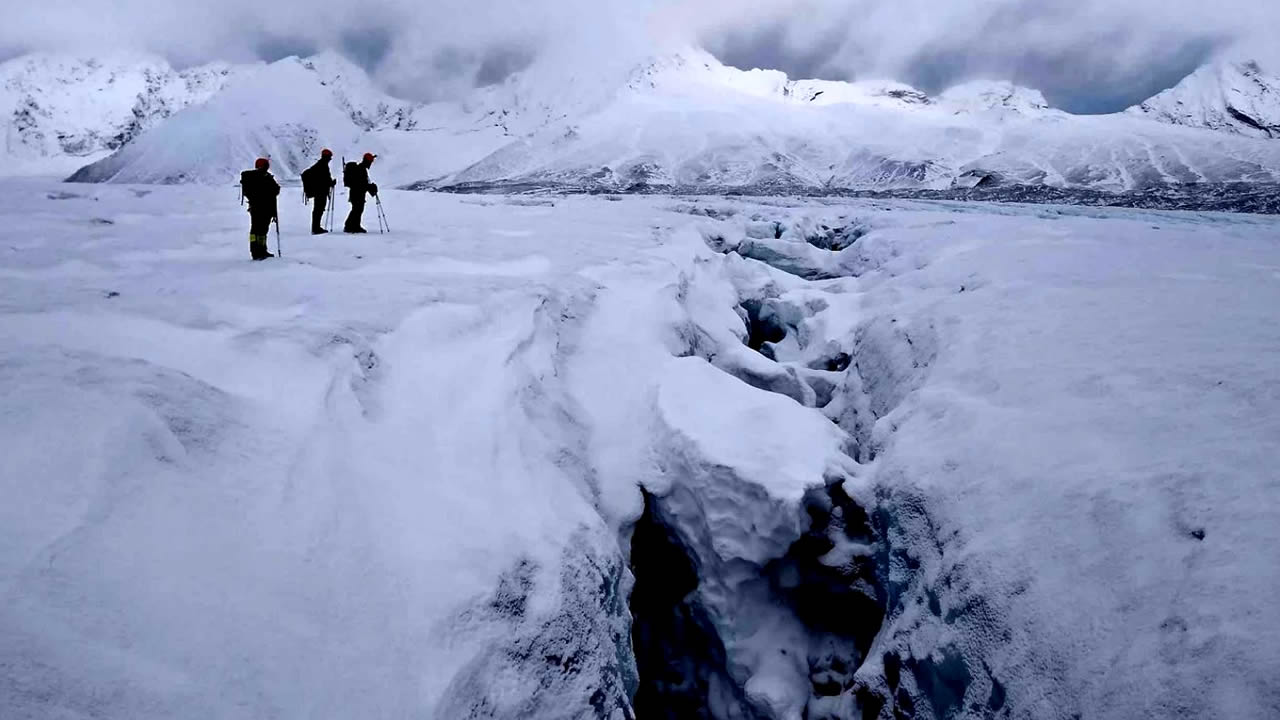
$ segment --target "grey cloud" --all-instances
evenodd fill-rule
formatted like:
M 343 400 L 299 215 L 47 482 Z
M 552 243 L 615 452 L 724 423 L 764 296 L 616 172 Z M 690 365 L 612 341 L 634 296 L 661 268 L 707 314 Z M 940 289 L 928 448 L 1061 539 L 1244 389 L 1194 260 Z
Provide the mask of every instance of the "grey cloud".
M 951 84 L 976 77 L 1007 79 L 1038 88 L 1056 105 L 1087 113 L 1118 109 L 1173 84 L 1214 52 L 1280 26 L 1280 3 L 1251 0 L 975 0 L 511 0 L 377 0 L 361 4 L 335 0 L 185 0 L 44 0 L 11 8 L 0 30 L 0 47 L 93 53 L 116 49 L 155 51 L 182 65 L 214 59 L 240 61 L 335 48 L 367 69 L 389 92 L 417 99 L 448 98 L 474 86 L 496 83 L 540 56 L 570 65 L 624 63 L 699 41 L 731 65 L 779 68 L 793 75 L 831 78 L 891 77 L 936 92 Z
M 1280 27 L 1280 3 L 1260 4 L 1245 0 L 1220 0 L 1212 5 L 1190 0 L 996 0 L 942 3 L 925 0 L 796 0 L 783 12 L 777 3 L 754 3 L 758 12 L 742 21 L 742 27 L 709 25 L 701 30 L 704 43 L 729 63 L 741 67 L 773 67 L 793 73 L 835 79 L 886 77 L 908 82 L 932 93 L 974 78 L 1005 79 L 1043 90 L 1052 104 L 1077 112 L 1106 112 L 1120 110 L 1174 84 L 1219 51 L 1239 43 L 1249 44 L 1259 28 Z
M 338 38 L 340 52 L 370 72 L 375 72 L 388 56 L 393 40 L 393 34 L 389 27 L 373 25 L 341 31 Z
M 253 47 L 254 54 L 261 59 L 269 62 L 292 56 L 304 57 L 316 54 L 320 48 L 314 39 L 298 36 L 284 36 L 265 34 L 254 42 Z

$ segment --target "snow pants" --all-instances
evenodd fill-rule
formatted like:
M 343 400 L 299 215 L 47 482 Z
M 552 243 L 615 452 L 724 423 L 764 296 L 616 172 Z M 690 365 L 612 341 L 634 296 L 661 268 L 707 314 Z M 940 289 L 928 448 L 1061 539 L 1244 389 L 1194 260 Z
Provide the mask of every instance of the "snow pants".
M 313 198 L 312 223 L 312 231 L 314 232 L 323 229 L 322 226 L 324 215 L 328 199 L 327 191 L 326 194 L 319 195 Z
M 366 201 L 365 193 L 361 191 L 358 195 L 353 192 L 350 198 L 351 210 L 343 229 L 348 232 L 353 232 L 362 228 L 362 216 Z
M 261 259 L 268 256 L 268 236 L 271 223 L 275 216 L 275 209 L 258 210 L 250 207 L 251 224 L 249 240 L 251 255 L 253 259 Z

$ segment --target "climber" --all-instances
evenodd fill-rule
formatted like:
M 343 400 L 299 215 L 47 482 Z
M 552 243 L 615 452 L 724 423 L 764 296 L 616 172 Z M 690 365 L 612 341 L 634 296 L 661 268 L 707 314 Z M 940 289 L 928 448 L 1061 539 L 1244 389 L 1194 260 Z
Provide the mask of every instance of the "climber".
M 241 172 L 241 187 L 244 199 L 248 201 L 251 224 L 249 243 L 252 259 L 256 261 L 274 257 L 268 249 L 267 240 L 271 222 L 277 218 L 277 198 L 280 192 L 280 186 L 269 171 L 270 163 L 267 158 L 257 158 L 254 169 Z
M 366 200 L 366 193 L 376 197 L 378 190 L 377 185 L 369 182 L 368 171 L 376 158 L 373 153 L 364 153 L 361 163 L 349 162 L 345 165 L 343 173 L 344 186 L 349 188 L 349 201 L 352 207 L 344 226 L 344 233 L 364 233 L 368 232 L 361 226 L 363 212 Z
M 327 148 L 322 150 L 320 158 L 317 162 L 302 173 L 301 178 L 305 197 L 313 200 L 311 233 L 314 235 L 323 234 L 327 232 L 322 226 L 324 214 L 331 189 L 336 185 L 336 180 L 332 178 L 329 166 L 333 153 Z

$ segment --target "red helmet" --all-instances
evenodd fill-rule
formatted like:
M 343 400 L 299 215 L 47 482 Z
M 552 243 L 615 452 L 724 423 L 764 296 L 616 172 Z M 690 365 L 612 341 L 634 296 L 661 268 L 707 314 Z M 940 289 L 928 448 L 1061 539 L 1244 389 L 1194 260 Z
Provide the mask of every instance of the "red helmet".
M 269 168 L 269 158 L 259 157 L 255 162 L 255 169 L 264 170 Z
M 366 152 L 363 156 L 363 161 L 367 163 L 371 163 L 377 156 L 374 154 Z
M 321 151 L 321 158 L 331 158 L 333 154 L 331 150 L 326 148 Z

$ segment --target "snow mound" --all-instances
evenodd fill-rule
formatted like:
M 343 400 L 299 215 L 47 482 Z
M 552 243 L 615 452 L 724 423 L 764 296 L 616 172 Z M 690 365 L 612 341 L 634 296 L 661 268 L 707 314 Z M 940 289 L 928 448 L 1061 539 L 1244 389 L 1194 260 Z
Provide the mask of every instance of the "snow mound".
M 1205 128 L 1261 138 L 1280 138 L 1280 76 L 1274 67 L 1264 67 L 1255 60 L 1220 61 L 1204 66 L 1175 86 L 1128 110 L 1129 114 L 1140 116 L 1171 124 Z
M 248 68 L 218 63 L 177 71 L 160 58 L 146 56 L 85 58 L 47 54 L 31 54 L 0 63 L 0 115 L 3 119 L 3 160 L 7 173 L 64 172 L 69 163 L 83 164 L 84 159 L 102 155 L 118 149 L 182 109 L 206 101 Z
M 275 174 L 282 179 L 294 178 L 313 162 L 323 147 L 331 148 L 337 157 L 354 158 L 369 151 L 383 158 L 374 175 L 394 178 L 399 167 L 412 166 L 417 173 L 437 163 L 466 162 L 491 145 L 497 132 L 486 134 L 467 127 L 458 132 L 421 132 L 415 106 L 380 93 L 361 69 L 335 54 L 329 53 L 306 59 L 287 58 L 244 74 L 204 105 L 190 108 L 103 160 L 84 167 L 72 175 L 70 181 L 171 184 L 192 182 L 214 184 L 230 182 L 257 157 L 271 157 Z M 423 113 L 429 124 L 440 114 Z

